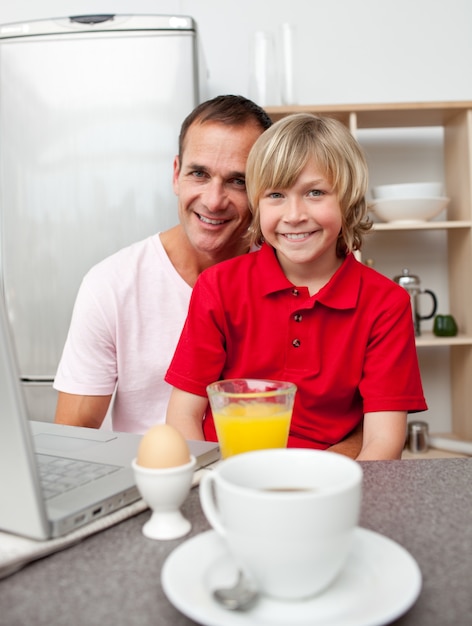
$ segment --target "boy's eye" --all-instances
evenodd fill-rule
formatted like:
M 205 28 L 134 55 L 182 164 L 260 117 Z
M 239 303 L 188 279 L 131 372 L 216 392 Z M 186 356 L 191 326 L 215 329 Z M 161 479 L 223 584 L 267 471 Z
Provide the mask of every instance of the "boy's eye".
M 267 195 L 267 197 L 272 198 L 278 198 L 282 197 L 282 194 L 279 192 L 269 192 Z
M 321 190 L 315 189 L 309 191 L 308 195 L 313 196 L 319 196 L 323 195 L 323 192 Z

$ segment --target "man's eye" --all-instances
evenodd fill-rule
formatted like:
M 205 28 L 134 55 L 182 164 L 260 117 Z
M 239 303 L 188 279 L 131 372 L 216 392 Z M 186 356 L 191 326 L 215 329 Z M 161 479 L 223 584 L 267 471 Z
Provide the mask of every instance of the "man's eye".
M 204 177 L 205 173 L 203 171 L 197 170 L 192 172 L 192 176 L 199 178 L 200 178 Z
M 246 184 L 245 179 L 238 178 L 234 178 L 236 179 L 233 179 L 233 184 L 239 187 L 244 188 L 245 188 Z

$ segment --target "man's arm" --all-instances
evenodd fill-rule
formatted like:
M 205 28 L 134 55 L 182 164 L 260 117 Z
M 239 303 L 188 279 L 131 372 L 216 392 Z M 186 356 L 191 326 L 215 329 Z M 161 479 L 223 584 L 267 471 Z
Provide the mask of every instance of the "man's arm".
M 186 439 L 200 440 L 204 440 L 202 423 L 204 414 L 208 404 L 208 398 L 189 393 L 174 387 L 171 393 L 166 416 L 166 423 L 171 425 L 181 432 Z
M 329 451 L 335 452 L 349 457 L 353 459 L 357 458 L 362 448 L 363 442 L 363 421 L 361 421 L 359 425 L 348 435 L 343 440 L 328 448 Z
M 111 401 L 112 395 L 100 396 L 85 396 L 59 392 L 54 421 L 57 423 L 78 426 L 96 428 L 100 427 L 106 415 Z

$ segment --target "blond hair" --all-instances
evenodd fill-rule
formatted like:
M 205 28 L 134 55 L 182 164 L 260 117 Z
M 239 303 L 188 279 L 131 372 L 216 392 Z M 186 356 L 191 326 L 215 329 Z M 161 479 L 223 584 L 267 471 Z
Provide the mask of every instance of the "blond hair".
M 361 148 L 348 129 L 340 122 L 332 118 L 303 114 L 290 115 L 278 121 L 261 135 L 251 149 L 246 165 L 246 186 L 253 219 L 250 229 L 251 243 L 262 244 L 263 236 L 260 228 L 259 209 L 259 201 L 263 193 L 270 189 L 286 189 L 292 186 L 309 160 L 313 159 L 333 187 L 341 207 L 342 217 L 342 225 L 337 244 L 337 254 L 342 257 L 349 252 L 361 249 L 362 237 L 373 226 L 367 217 L 367 203 L 365 197 L 368 186 L 368 170 L 366 160 Z

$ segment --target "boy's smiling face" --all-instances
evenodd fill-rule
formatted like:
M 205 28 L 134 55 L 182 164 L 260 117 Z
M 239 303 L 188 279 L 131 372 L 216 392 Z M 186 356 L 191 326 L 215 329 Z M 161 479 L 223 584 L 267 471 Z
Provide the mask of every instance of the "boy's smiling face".
M 331 184 L 313 160 L 309 160 L 292 187 L 285 189 L 268 189 L 262 195 L 259 202 L 261 228 L 265 241 L 275 249 L 282 268 L 289 279 L 296 284 L 301 284 L 297 277 L 301 280 L 306 276 L 332 275 L 340 265 L 340 260 L 336 254 L 336 245 L 342 226 L 342 214 L 338 197 Z

